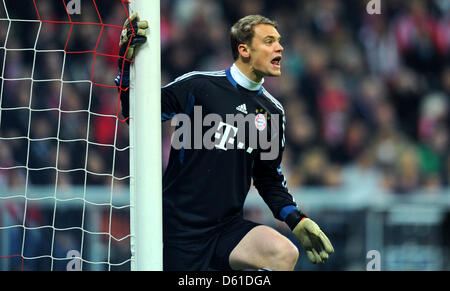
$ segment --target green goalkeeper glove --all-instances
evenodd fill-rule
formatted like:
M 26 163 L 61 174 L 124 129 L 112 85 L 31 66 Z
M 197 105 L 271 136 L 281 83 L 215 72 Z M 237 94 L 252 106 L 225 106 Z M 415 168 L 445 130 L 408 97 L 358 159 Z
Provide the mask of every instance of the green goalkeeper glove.
M 140 21 L 137 12 L 131 16 L 131 18 L 125 21 L 122 32 L 120 37 L 119 48 L 118 68 L 119 74 L 115 79 L 115 83 L 119 86 L 126 89 L 129 85 L 129 74 L 130 64 L 135 54 L 137 47 L 141 45 L 146 42 L 146 30 L 148 27 L 148 21 Z
M 330 254 L 334 252 L 333 246 L 330 241 L 315 222 L 308 218 L 304 217 L 296 226 L 293 230 L 293 234 L 299 242 L 302 247 L 305 251 L 310 261 L 315 264 L 319 263 L 320 264 L 325 262 L 328 258 Z
M 134 13 L 130 18 L 125 21 L 121 35 L 119 44 L 120 48 L 119 55 L 125 58 L 130 61 L 133 59 L 135 52 L 135 48 L 140 45 L 146 42 L 146 30 L 148 27 L 148 21 L 140 21 L 138 13 Z

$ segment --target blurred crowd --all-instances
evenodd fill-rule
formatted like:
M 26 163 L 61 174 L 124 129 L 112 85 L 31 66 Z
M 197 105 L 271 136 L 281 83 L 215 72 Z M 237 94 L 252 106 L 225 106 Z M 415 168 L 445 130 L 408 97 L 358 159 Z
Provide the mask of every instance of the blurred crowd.
M 193 70 L 221 70 L 232 65 L 228 31 L 234 22 L 247 14 L 261 14 L 277 21 L 284 48 L 282 64 L 283 74 L 282 78 L 265 78 L 264 87 L 284 105 L 287 121 L 287 143 L 282 164 L 290 189 L 305 187 L 343 187 L 362 193 L 377 191 L 400 194 L 417 192 L 440 193 L 450 184 L 449 119 L 450 97 L 450 4 L 444 0 L 403 0 L 381 1 L 381 14 L 369 15 L 366 11 L 367 1 L 309 0 L 300 1 L 224 0 L 161 0 L 162 83 L 166 84 L 178 76 Z M 122 1 L 96 1 L 97 7 L 82 1 L 81 14 L 70 16 L 75 25 L 69 23 L 0 21 L 0 68 L 4 68 L 1 85 L 0 146 L 0 187 L 31 184 L 84 185 L 105 185 L 127 183 L 127 179 L 115 179 L 128 176 L 128 126 L 115 118 L 119 107 L 117 90 L 114 85 L 120 28 L 126 16 Z M 41 20 L 68 21 L 64 8 L 59 2 L 40 0 L 37 6 Z M 18 2 L 6 1 L 10 19 L 37 19 L 36 9 L 20 9 Z M 167 163 L 170 135 L 163 138 L 164 158 Z M 83 25 L 78 23 L 104 23 L 117 26 Z M 5 18 L 5 11 L 1 6 L 0 17 Z

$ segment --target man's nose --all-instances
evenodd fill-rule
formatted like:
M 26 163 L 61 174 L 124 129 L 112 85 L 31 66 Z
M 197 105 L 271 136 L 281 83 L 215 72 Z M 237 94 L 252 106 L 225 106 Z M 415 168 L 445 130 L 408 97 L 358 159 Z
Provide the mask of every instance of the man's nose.
M 285 49 L 284 48 L 278 41 L 276 48 L 275 46 L 275 51 L 277 52 L 281 52 Z

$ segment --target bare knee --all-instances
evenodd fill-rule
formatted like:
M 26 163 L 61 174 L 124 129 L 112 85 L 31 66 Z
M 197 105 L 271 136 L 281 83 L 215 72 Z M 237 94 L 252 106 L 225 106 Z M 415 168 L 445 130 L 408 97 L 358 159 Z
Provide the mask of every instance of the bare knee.
M 230 255 L 230 266 L 236 270 L 250 268 L 268 268 L 274 270 L 293 270 L 297 262 L 299 254 L 297 247 L 287 238 L 272 228 L 265 226 L 258 226 L 251 230 L 241 241 L 235 248 Z
M 299 256 L 299 252 L 296 246 L 287 238 L 281 234 L 274 230 L 269 228 L 269 232 L 266 232 L 271 234 L 266 236 L 265 251 L 264 253 L 266 265 L 264 267 L 275 270 L 293 270 L 297 262 Z
M 299 256 L 299 252 L 296 246 L 288 239 L 284 237 L 280 237 L 272 246 L 269 250 L 267 256 L 269 266 L 266 267 L 276 270 L 293 270 L 297 262 Z

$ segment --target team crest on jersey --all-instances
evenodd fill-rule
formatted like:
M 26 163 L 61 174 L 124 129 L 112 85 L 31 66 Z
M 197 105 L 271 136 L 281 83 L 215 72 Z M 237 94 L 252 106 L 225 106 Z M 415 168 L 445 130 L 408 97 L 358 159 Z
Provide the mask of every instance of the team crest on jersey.
M 260 113 L 261 114 L 256 115 L 255 120 L 255 125 L 258 130 L 261 131 L 265 129 L 267 124 L 266 120 L 266 116 L 265 115 Z
M 270 116 L 266 110 L 262 109 L 256 109 L 255 112 L 255 114 L 261 113 L 265 115 L 266 116 L 266 120 L 270 120 L 271 119 Z

